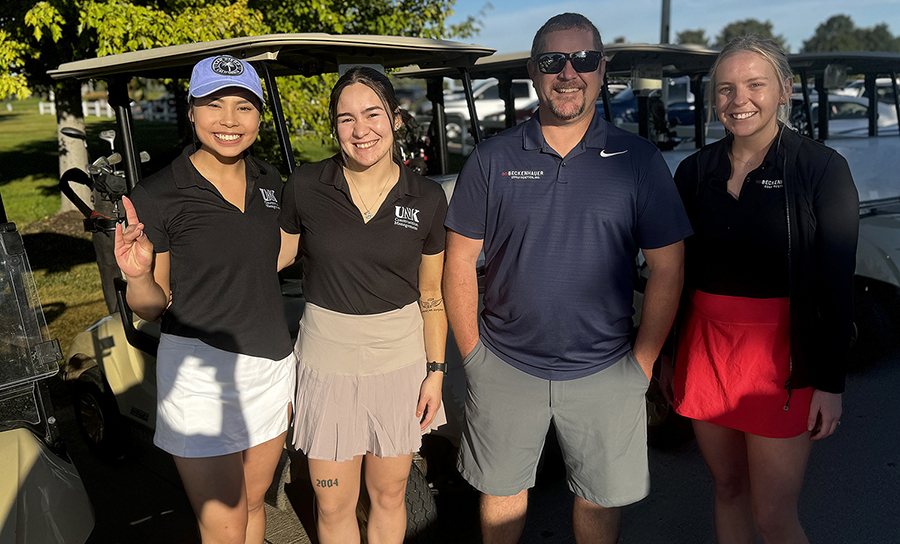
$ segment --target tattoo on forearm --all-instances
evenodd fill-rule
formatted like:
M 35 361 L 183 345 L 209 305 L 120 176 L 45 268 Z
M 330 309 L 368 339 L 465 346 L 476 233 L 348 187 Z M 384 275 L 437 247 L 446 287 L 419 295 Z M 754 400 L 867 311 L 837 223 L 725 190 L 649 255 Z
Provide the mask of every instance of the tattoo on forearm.
M 316 487 L 325 488 L 329 488 L 338 486 L 338 479 L 336 478 L 334 479 L 316 479 Z
M 443 302 L 443 298 L 429 298 L 428 300 L 419 300 L 420 309 L 421 313 L 434 312 L 444 312 Z

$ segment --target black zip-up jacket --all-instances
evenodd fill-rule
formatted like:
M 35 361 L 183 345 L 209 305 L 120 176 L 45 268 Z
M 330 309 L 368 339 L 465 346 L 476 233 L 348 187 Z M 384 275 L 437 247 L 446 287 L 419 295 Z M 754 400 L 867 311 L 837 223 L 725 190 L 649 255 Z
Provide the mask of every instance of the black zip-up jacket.
M 853 281 L 858 234 L 859 212 L 858 194 L 846 160 L 831 148 L 782 127 L 773 145 L 777 145 L 777 160 L 781 163 L 784 180 L 790 271 L 791 374 L 785 385 L 788 390 L 809 387 L 832 393 L 843 393 L 852 335 L 853 309 Z M 675 174 L 675 180 L 691 222 L 696 223 L 696 198 L 708 188 L 711 173 L 720 157 L 726 160 L 734 137 L 729 135 L 723 139 L 708 145 L 682 161 Z M 691 277 L 685 277 L 685 289 L 691 289 Z

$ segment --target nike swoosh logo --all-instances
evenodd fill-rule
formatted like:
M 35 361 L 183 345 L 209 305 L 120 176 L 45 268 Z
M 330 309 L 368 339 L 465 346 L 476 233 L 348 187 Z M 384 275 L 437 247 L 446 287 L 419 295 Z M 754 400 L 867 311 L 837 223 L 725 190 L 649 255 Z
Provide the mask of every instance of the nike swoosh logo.
M 601 157 L 606 158 L 626 153 L 627 151 L 628 150 L 618 152 L 608 153 L 604 150 L 601 150 L 600 155 Z

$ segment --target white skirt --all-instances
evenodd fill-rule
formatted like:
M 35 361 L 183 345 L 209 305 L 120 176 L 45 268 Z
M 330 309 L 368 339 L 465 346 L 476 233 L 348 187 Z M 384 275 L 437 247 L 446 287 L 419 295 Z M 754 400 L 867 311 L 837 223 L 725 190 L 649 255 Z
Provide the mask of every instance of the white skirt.
M 372 315 L 347 315 L 307 303 L 301 323 L 295 351 L 298 361 L 298 386 L 295 406 L 293 444 L 311 459 L 337 461 L 344 461 L 369 452 L 379 457 L 394 457 L 419 451 L 422 432 L 416 412 L 420 387 L 427 374 L 422 317 L 416 302 L 398 310 Z M 442 405 L 426 432 L 447 423 Z
M 172 455 L 189 458 L 218 456 L 242 451 L 276 438 L 288 429 L 288 408 L 292 401 L 295 383 L 295 359 L 293 354 L 279 361 L 228 352 L 208 345 L 197 339 L 161 334 L 157 359 L 157 412 L 154 444 Z

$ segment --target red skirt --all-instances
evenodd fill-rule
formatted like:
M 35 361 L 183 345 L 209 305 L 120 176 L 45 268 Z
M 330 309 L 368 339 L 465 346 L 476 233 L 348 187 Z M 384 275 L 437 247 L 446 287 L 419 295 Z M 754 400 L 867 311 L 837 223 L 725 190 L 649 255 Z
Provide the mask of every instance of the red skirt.
M 794 437 L 806 431 L 812 391 L 811 387 L 789 391 L 784 386 L 790 372 L 789 298 L 759 299 L 716 295 L 695 291 L 691 294 L 685 325 L 681 333 L 676 361 L 674 388 L 674 408 L 680 415 L 764 437 L 777 438 Z

